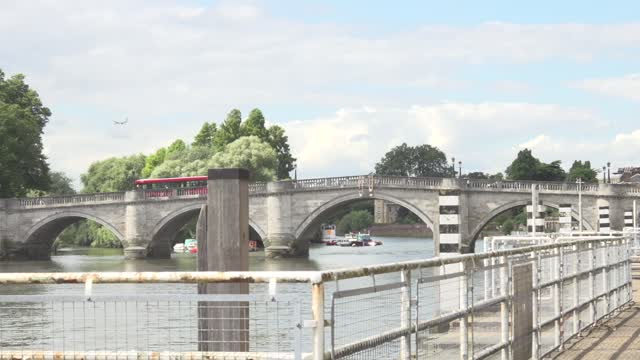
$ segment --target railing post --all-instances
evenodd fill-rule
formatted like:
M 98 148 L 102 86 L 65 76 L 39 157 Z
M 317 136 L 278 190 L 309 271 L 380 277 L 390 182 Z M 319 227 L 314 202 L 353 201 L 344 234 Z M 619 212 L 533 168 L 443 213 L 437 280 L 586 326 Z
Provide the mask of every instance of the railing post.
M 553 286 L 554 317 L 556 319 L 554 322 L 554 346 L 559 348 L 561 345 L 561 328 L 562 324 L 561 303 L 561 292 L 560 285 L 562 281 L 561 260 L 561 255 L 562 251 L 560 246 L 554 250 L 555 255 L 554 260 L 554 270 L 553 268 L 555 282 Z
M 595 282 L 594 269 L 596 266 L 596 256 L 595 247 L 596 243 L 592 242 L 588 243 L 589 249 L 589 269 L 588 288 L 590 301 L 589 306 L 589 318 L 590 324 L 594 324 L 598 315 L 596 313 L 597 309 L 595 298 Z
M 609 314 L 610 308 L 610 298 L 609 287 L 608 274 L 609 258 L 609 254 L 607 250 L 607 245 L 606 241 L 603 241 L 602 251 L 603 261 L 603 271 L 602 269 L 603 279 L 602 285 L 603 287 L 603 291 L 605 294 L 604 298 L 605 304 L 605 310 L 603 315 Z
M 506 297 L 501 303 L 501 343 L 509 343 L 509 308 L 510 292 L 508 288 L 509 284 L 509 278 L 510 276 L 508 266 L 508 257 L 503 255 L 501 261 L 503 265 L 500 270 L 501 294 Z M 510 347 L 508 346 L 501 350 L 501 356 L 502 360 L 506 360 L 510 359 Z
M 466 311 L 468 308 L 468 277 L 469 271 L 467 261 L 463 261 L 460 264 L 461 266 L 460 291 L 459 289 L 460 303 L 460 310 Z M 468 357 L 468 315 L 465 314 L 461 319 L 460 324 L 460 360 L 466 360 Z
M 534 290 L 532 296 L 532 313 L 534 328 L 536 329 L 533 335 L 532 348 L 532 359 L 539 359 L 540 339 L 540 335 L 541 331 L 539 317 L 539 295 L 540 291 L 539 287 L 540 283 L 540 262 L 541 260 L 539 252 L 535 251 L 534 254 L 534 261 L 532 262 L 533 284 L 532 283 Z
M 579 303 L 579 278 L 577 275 L 573 280 L 572 288 L 573 304 L 572 319 L 573 335 L 578 334 L 579 330 L 579 311 L 577 307 Z M 582 244 L 578 244 L 574 246 L 576 257 L 575 255 L 576 260 L 574 266 L 574 275 L 578 274 L 580 271 L 582 260 L 581 262 L 582 250 Z
M 402 288 L 401 309 L 401 327 L 404 329 L 411 329 L 411 298 L 412 300 L 411 289 L 412 285 L 411 280 L 411 270 L 403 270 L 401 273 L 401 281 L 405 283 L 404 287 Z M 400 359 L 405 360 L 411 360 L 411 331 L 401 338 L 401 350 Z
M 315 322 L 313 330 L 313 345 L 312 360 L 324 360 L 324 348 L 325 350 L 324 342 L 325 338 L 324 329 L 324 283 L 317 283 L 312 285 L 312 314 L 314 322 Z

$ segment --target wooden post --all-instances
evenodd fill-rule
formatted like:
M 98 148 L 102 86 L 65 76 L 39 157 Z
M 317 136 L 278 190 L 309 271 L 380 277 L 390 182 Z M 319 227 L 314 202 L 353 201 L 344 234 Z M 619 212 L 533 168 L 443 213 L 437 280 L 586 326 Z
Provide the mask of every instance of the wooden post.
M 210 169 L 208 173 L 208 199 L 199 217 L 197 228 L 198 254 L 198 271 L 248 271 L 248 237 L 249 233 L 248 216 L 248 189 L 249 171 L 245 169 Z M 200 301 L 199 306 L 199 351 L 218 351 L 245 352 L 249 350 L 249 303 L 245 301 Z M 198 284 L 198 294 L 249 294 L 248 282 L 224 284 Z

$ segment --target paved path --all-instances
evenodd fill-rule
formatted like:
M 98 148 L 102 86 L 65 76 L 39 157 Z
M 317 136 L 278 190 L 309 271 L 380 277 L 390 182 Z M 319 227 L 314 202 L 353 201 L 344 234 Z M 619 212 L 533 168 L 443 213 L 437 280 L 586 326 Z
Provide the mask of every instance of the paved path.
M 587 360 L 594 359 L 598 360 L 613 359 L 631 359 L 636 360 L 640 359 L 640 280 L 634 280 L 633 285 L 635 304 L 614 318 L 596 328 L 587 336 L 571 345 L 562 353 L 558 355 L 555 359 L 574 359 Z

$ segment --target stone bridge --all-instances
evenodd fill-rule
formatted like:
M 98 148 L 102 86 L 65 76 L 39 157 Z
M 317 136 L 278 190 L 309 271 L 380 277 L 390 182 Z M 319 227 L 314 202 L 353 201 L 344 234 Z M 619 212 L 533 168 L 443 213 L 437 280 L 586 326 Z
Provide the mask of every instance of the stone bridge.
M 510 209 L 531 204 L 533 186 L 538 188 L 540 204 L 548 207 L 568 209 L 566 215 L 578 219 L 578 185 L 573 183 L 471 180 L 444 178 L 426 178 L 373 176 L 348 176 L 340 177 L 250 184 L 250 226 L 265 244 L 267 256 L 308 256 L 310 241 L 317 236 L 320 224 L 338 208 L 352 202 L 364 199 L 377 199 L 401 205 L 414 213 L 433 230 L 436 252 L 473 252 L 475 241 L 483 227 L 498 215 Z M 0 199 L 0 258 L 49 259 L 52 243 L 63 229 L 81 219 L 90 219 L 110 230 L 122 242 L 126 258 L 170 257 L 172 239 L 187 222 L 197 216 L 206 196 L 206 188 L 182 188 L 169 190 L 145 190 L 36 198 Z M 636 198 L 640 200 L 640 187 L 626 184 L 582 184 L 583 225 L 586 230 L 600 231 L 621 230 Z

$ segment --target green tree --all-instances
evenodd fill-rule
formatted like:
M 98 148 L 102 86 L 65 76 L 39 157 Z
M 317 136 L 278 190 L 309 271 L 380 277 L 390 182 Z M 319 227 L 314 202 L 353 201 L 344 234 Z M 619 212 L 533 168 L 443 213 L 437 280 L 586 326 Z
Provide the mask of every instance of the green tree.
M 263 114 L 260 110 L 256 108 L 251 111 L 247 119 L 241 124 L 240 131 L 241 136 L 256 136 L 264 142 L 267 138 L 267 130 L 265 127 L 265 119 Z
M 179 139 L 177 139 L 167 148 L 166 157 L 164 158 L 179 158 L 181 153 L 185 151 L 187 148 L 186 144 L 183 140 Z
M 29 190 L 26 195 L 28 197 L 40 197 L 45 196 L 66 195 L 75 194 L 76 192 L 72 185 L 72 180 L 68 177 L 62 172 L 53 171 L 49 173 L 49 179 L 50 185 L 48 191 L 38 190 Z
M 72 179 L 68 177 L 64 172 L 54 171 L 50 173 L 50 185 L 48 193 L 50 195 L 66 195 L 75 194 L 76 192 L 72 185 Z
M 167 148 L 161 148 L 151 155 L 146 157 L 145 161 L 145 165 L 141 173 L 141 178 L 149 178 L 156 167 L 162 164 L 165 160 L 167 152 Z
M 451 176 L 451 169 L 448 165 L 446 155 L 436 147 L 424 144 L 414 147 L 408 146 L 405 142 L 387 152 L 381 160 L 375 166 L 376 175 L 404 176 L 437 177 Z
M 209 147 L 213 146 L 215 137 L 217 132 L 217 127 L 216 123 L 211 123 L 205 122 L 201 128 L 200 132 L 196 136 L 192 145 L 193 146 Z
M 482 172 L 470 172 L 463 177 L 474 180 L 478 180 L 489 179 L 489 175 Z
M 591 164 L 590 161 L 585 161 L 584 163 L 581 161 L 574 161 L 569 171 L 567 180 L 571 182 L 575 182 L 579 177 L 582 181 L 587 182 L 598 182 L 597 176 L 597 172 L 591 168 Z
M 88 193 L 99 192 L 108 192 L 132 190 L 135 186 L 135 180 L 141 178 L 141 174 L 146 162 L 144 155 L 139 154 L 126 157 L 116 158 L 112 158 L 92 163 L 86 173 L 81 175 L 81 180 L 84 186 L 83 191 Z
M 508 219 L 506 219 L 502 224 L 502 228 L 503 234 L 508 235 L 510 235 L 514 229 L 515 227 L 513 220 L 510 218 Z
M 285 130 L 281 127 L 277 125 L 272 125 L 267 132 L 267 141 L 276 152 L 277 162 L 276 176 L 278 180 L 290 178 L 289 174 L 293 170 L 296 159 L 292 156 L 288 142 L 288 136 L 285 135 Z
M 227 116 L 226 120 L 222 123 L 220 127 L 216 133 L 214 137 L 214 146 L 217 150 L 221 150 L 227 145 L 231 143 L 240 138 L 241 134 L 241 124 L 242 120 L 240 111 L 234 108 Z
M 49 167 L 43 152 L 42 138 L 43 130 L 51 115 L 50 110 L 42 104 L 37 92 L 30 88 L 24 81 L 24 75 L 17 74 L 6 80 L 4 73 L 0 69 L 0 197 L 8 197 L 23 196 L 30 190 L 47 190 L 49 186 Z
M 366 210 L 354 210 L 341 218 L 337 225 L 337 231 L 341 233 L 355 232 L 364 230 L 368 228 L 372 225 L 374 220 L 372 213 Z
M 561 161 L 554 161 L 548 164 L 542 162 L 533 156 L 531 150 L 525 149 L 519 152 L 516 158 L 506 170 L 506 174 L 510 180 L 527 180 L 550 181 L 564 181 L 567 175 L 565 171 L 561 168 Z
M 276 171 L 277 159 L 275 151 L 267 144 L 263 142 L 256 136 L 250 136 L 248 137 L 242 137 L 226 146 L 223 152 L 216 153 L 208 164 L 211 167 L 240 167 L 249 169 L 251 173 L 251 181 L 271 181 L 275 179 L 276 175 Z

